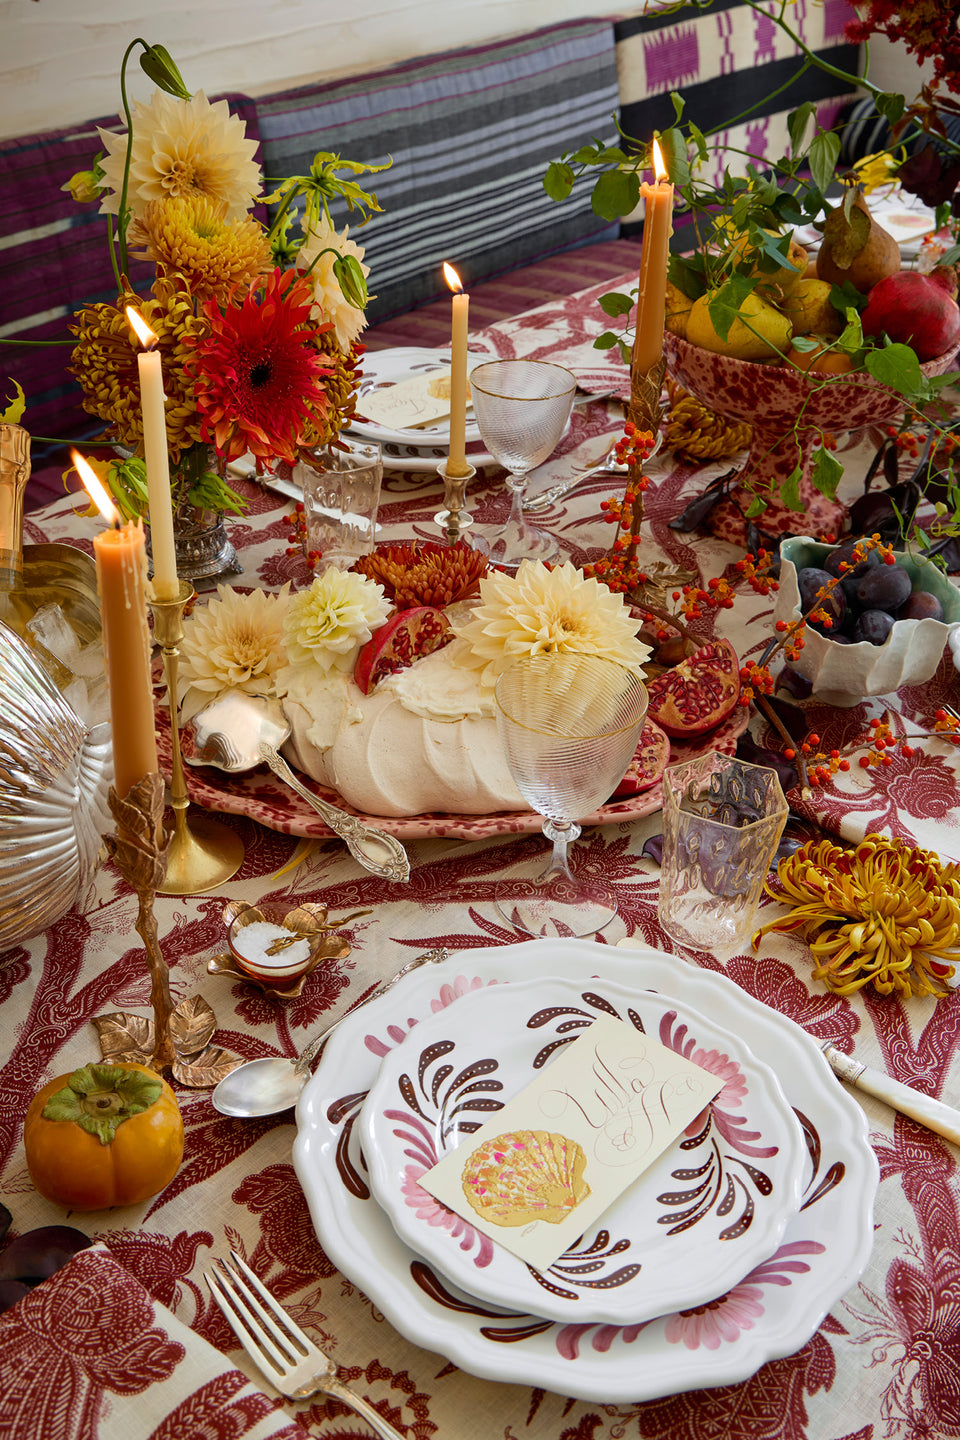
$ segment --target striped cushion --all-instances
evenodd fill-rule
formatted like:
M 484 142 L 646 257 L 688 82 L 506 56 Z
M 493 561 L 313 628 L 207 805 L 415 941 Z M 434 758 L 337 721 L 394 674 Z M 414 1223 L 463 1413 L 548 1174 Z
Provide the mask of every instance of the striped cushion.
M 375 299 L 368 312 L 373 323 L 446 291 L 440 267 L 445 258 L 456 267 L 466 285 L 559 250 L 618 233 L 590 208 L 590 182 L 580 185 L 569 201 L 558 206 L 546 196 L 541 183 L 548 161 L 594 135 L 613 138 L 618 96 L 612 25 L 604 20 L 563 24 L 509 41 L 409 61 L 382 72 L 303 88 L 258 102 L 264 173 L 278 177 L 307 172 L 315 153 L 321 149 L 368 162 L 380 162 L 393 155 L 393 167 L 370 181 L 385 210 L 354 236 L 365 245 Z
M 773 160 L 790 150 L 786 119 L 791 111 L 807 99 L 818 103 L 820 123 L 829 126 L 852 90 L 817 68 L 808 69 L 796 87 L 788 83 L 801 70 L 796 48 L 773 21 L 735 0 L 718 0 L 702 15 L 688 12 L 622 20 L 615 25 L 623 131 L 641 141 L 675 122 L 670 91 L 681 93 L 685 102 L 684 118 L 698 125 L 718 148 L 703 178 L 716 184 L 726 165 L 735 174 L 745 174 L 746 160 L 738 151 Z M 822 4 L 790 7 L 787 19 L 811 49 L 841 69 L 857 74 L 858 48 L 846 41 L 842 28 L 853 13 L 847 0 L 823 0 Z M 723 127 L 756 103 L 757 108 L 743 123 Z
M 115 300 L 117 292 L 109 257 L 106 218 L 100 215 L 96 204 L 79 205 L 60 188 L 78 171 L 88 169 L 102 146 L 96 128 L 119 129 L 116 115 L 79 126 L 0 142 L 0 328 L 0 335 L 33 340 L 69 339 L 67 328 L 75 308 L 84 303 Z M 103 425 L 80 408 L 80 388 L 66 370 L 70 357 L 70 345 L 42 348 L 4 345 L 0 360 L 0 396 L 13 393 L 6 377 L 13 377 L 22 385 L 28 402 L 24 423 L 33 436 L 84 438 L 101 432 Z M 230 108 L 246 121 L 248 137 L 257 138 L 255 102 L 243 97 L 229 96 Z M 142 262 L 131 265 L 131 281 L 138 290 L 148 289 L 154 270 Z M 47 452 L 41 441 L 33 444 L 33 463 L 39 467 Z

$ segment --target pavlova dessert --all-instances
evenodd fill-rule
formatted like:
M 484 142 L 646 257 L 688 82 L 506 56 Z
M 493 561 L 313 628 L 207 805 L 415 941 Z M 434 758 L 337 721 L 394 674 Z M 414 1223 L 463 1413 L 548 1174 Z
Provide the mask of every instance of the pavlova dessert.
M 180 670 L 183 723 L 228 689 L 280 697 L 293 731 L 283 750 L 290 762 L 364 813 L 402 817 L 429 812 L 485 814 L 529 808 L 514 786 L 497 737 L 493 688 L 502 670 L 523 654 L 563 650 L 606 656 L 632 668 L 642 668 L 651 651 L 638 637 L 641 622 L 620 596 L 568 563 L 552 568 L 527 560 L 513 575 L 487 570 L 485 559 L 461 543 L 453 548 L 431 543 L 382 547 L 347 572 L 328 567 L 301 591 L 241 593 L 225 586 L 186 622 Z M 639 759 L 628 788 L 635 790 L 660 778 L 670 745 L 651 720 L 640 744 L 649 757 L 646 770 Z

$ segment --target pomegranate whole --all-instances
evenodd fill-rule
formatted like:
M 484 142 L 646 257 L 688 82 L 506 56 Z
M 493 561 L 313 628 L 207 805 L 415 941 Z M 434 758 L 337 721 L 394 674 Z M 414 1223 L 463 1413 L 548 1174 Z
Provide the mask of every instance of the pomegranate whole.
M 942 276 L 903 270 L 876 283 L 868 293 L 868 304 L 860 316 L 864 335 L 876 338 L 885 335 L 892 341 L 909 345 L 922 363 L 937 358 L 950 348 L 960 336 L 960 308 L 951 294 Z

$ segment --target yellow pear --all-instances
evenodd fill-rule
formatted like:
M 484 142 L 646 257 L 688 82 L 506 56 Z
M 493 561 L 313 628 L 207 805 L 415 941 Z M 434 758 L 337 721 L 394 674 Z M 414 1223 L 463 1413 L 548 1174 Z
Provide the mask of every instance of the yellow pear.
M 746 269 L 746 273 L 758 276 L 765 287 L 774 288 L 789 289 L 803 277 L 808 261 L 808 251 L 791 235 L 787 253 L 787 263 L 771 270 L 763 267 L 759 264 L 758 252 L 754 252 L 754 258 Z M 740 234 L 733 247 L 734 255 L 739 259 L 748 248 L 748 238 L 746 234 Z M 779 232 L 767 229 L 766 233 L 775 238 L 780 238 Z
M 682 338 L 686 338 L 688 320 L 693 301 L 688 297 L 672 282 L 668 281 L 666 288 L 666 301 L 665 320 L 666 328 L 672 333 Z
M 802 278 L 788 290 L 782 299 L 780 307 L 792 324 L 794 336 L 803 336 L 815 333 L 819 335 L 839 335 L 844 325 L 844 318 L 831 303 L 830 296 L 832 287 L 829 282 L 815 278 Z
M 688 319 L 686 339 L 690 343 L 717 353 L 744 360 L 764 360 L 779 357 L 789 349 L 792 332 L 791 322 L 787 317 L 754 292 L 745 298 L 731 324 L 726 339 L 722 338 L 715 328 L 708 309 L 710 294 L 701 297 L 692 305 Z

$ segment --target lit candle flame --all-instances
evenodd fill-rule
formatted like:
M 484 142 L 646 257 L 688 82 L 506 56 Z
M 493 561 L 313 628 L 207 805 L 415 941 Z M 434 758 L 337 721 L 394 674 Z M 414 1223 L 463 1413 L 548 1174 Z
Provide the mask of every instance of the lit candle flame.
M 653 138 L 651 149 L 651 155 L 655 177 L 658 183 L 662 182 L 668 179 L 668 172 L 663 160 L 662 154 L 657 140 Z
M 135 331 L 142 345 L 147 349 L 152 349 L 158 344 L 158 336 L 147 324 L 138 311 L 133 306 L 127 306 L 125 312 L 132 327 Z
M 455 269 L 446 262 L 443 262 L 443 271 L 445 280 L 450 290 L 456 293 L 463 293 L 463 286 L 459 276 Z
M 120 526 L 121 516 L 96 473 L 86 460 L 74 450 L 71 450 L 71 460 L 79 475 L 84 486 L 102 517 L 112 526 Z

